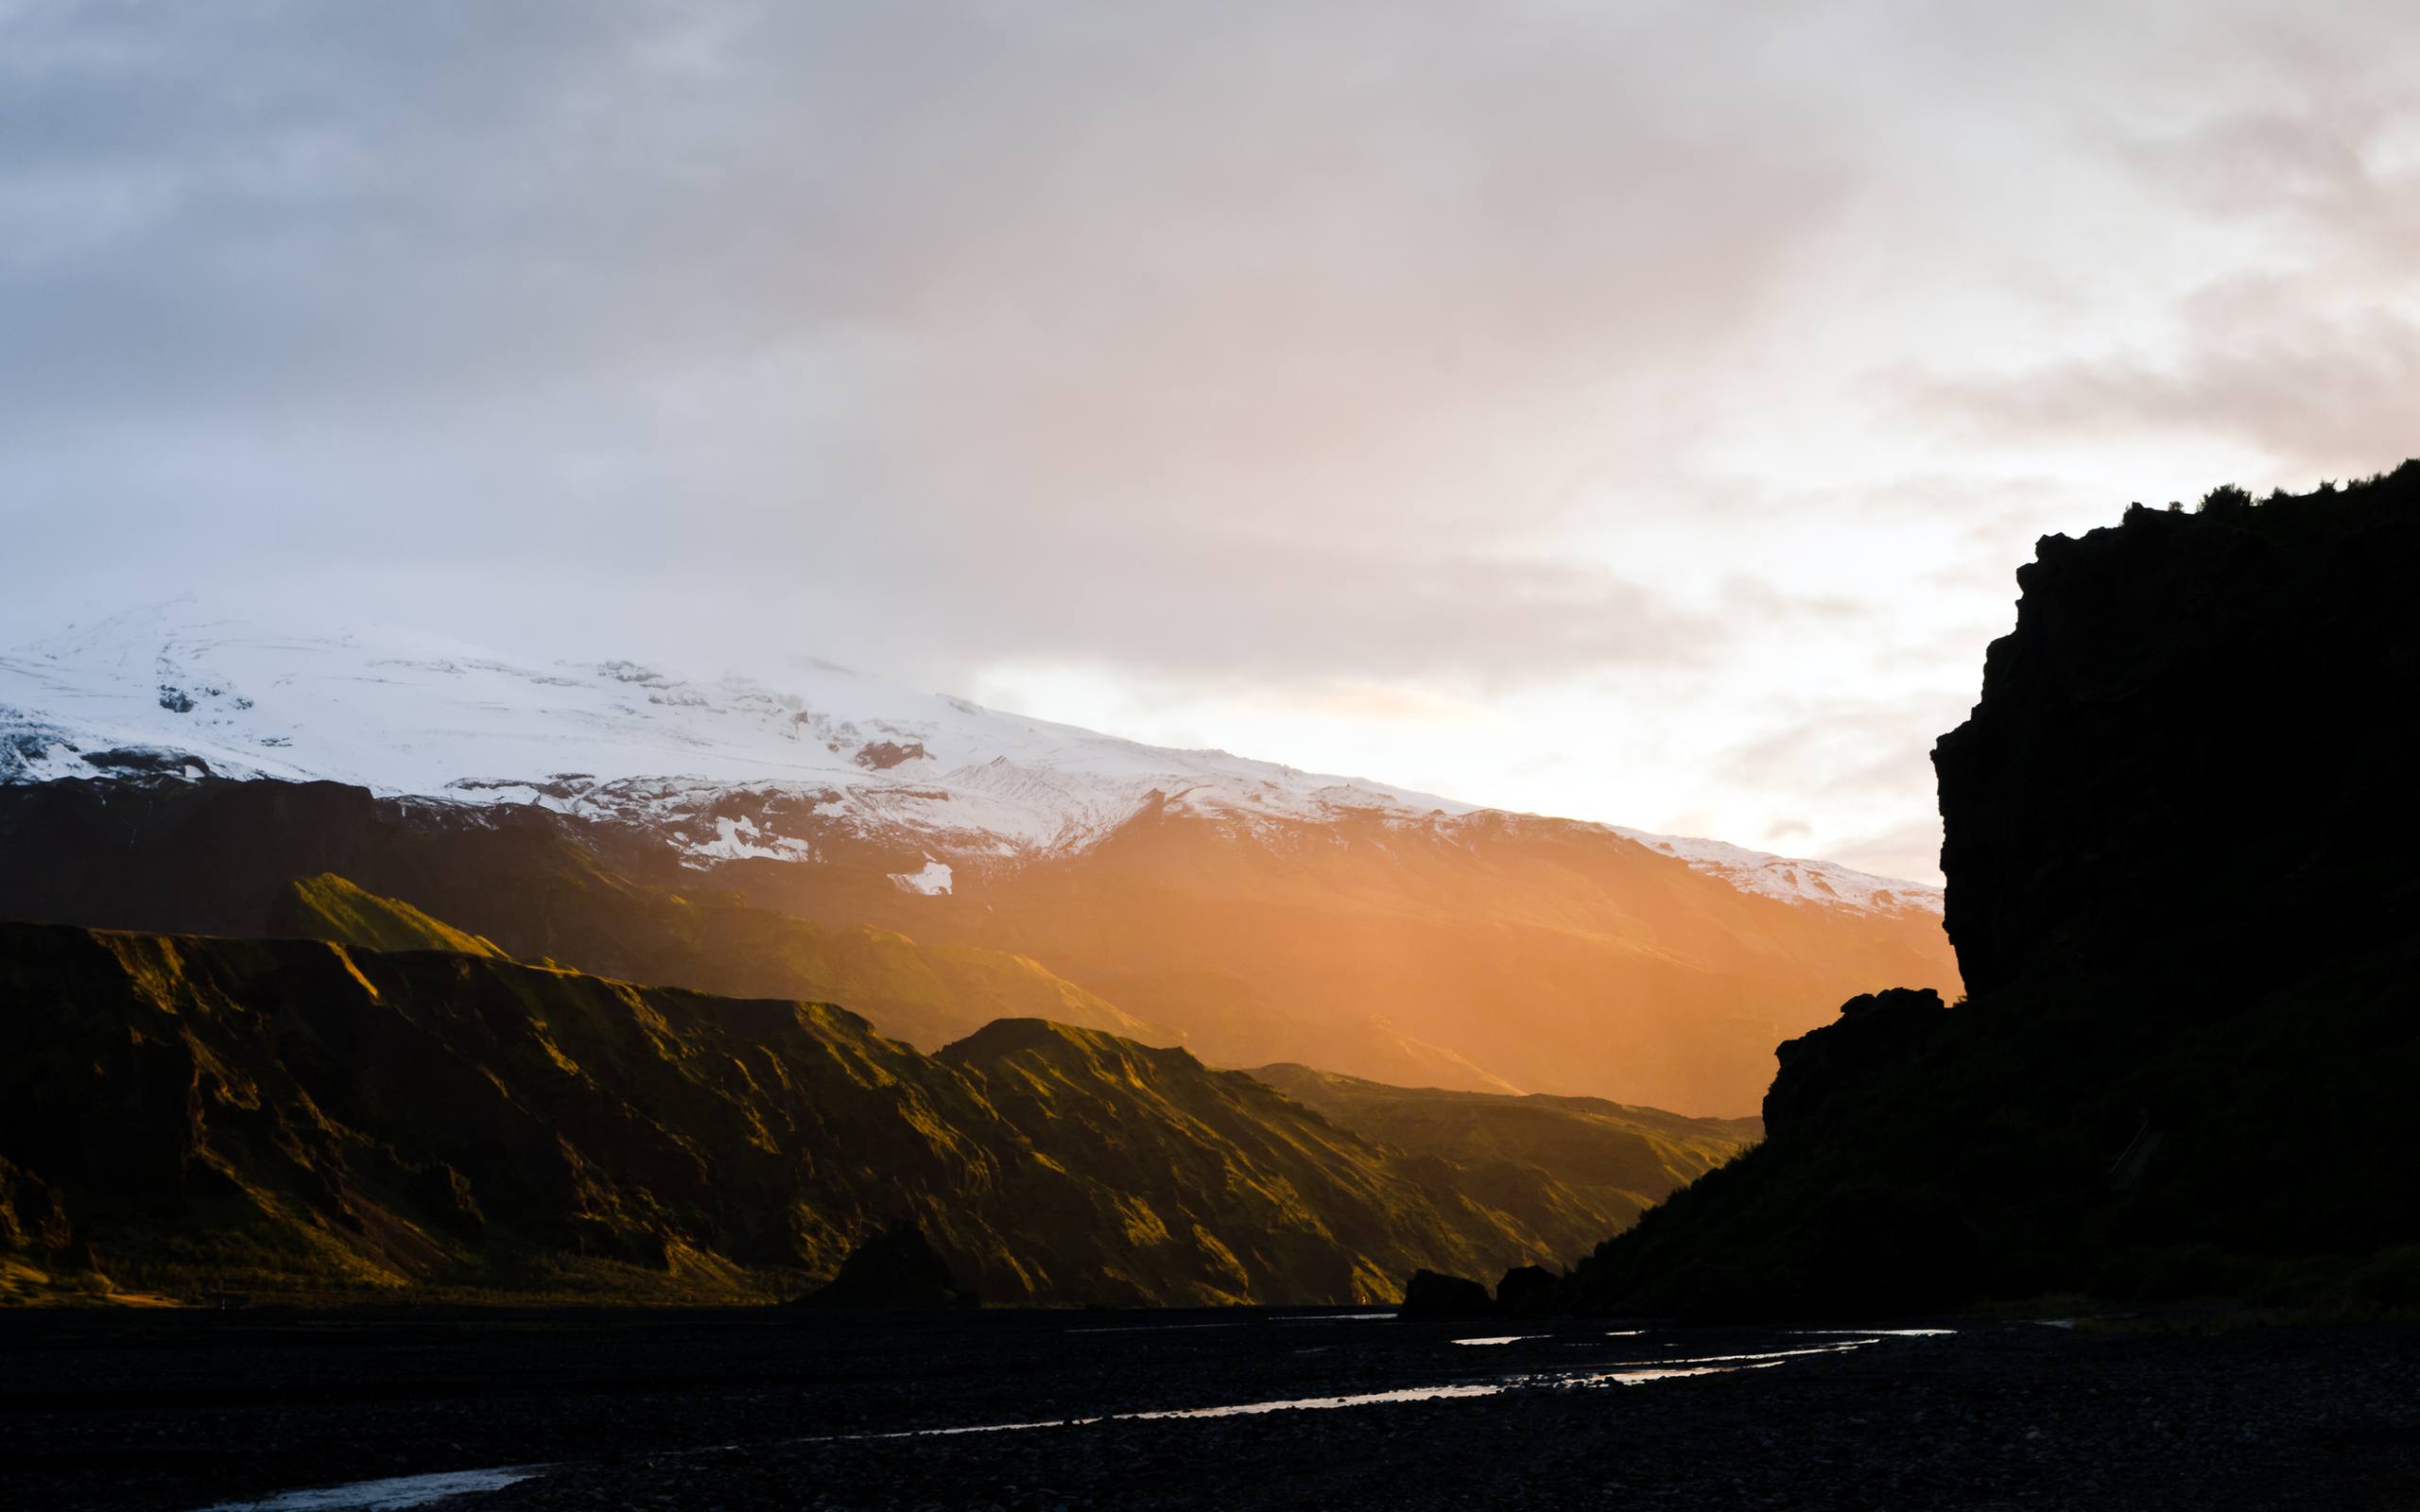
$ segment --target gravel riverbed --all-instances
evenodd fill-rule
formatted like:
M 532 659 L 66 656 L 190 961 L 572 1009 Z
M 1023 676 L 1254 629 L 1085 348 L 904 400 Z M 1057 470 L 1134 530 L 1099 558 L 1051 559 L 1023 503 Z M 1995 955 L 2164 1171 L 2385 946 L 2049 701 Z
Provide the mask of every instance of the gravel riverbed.
M 2408 1325 L 2203 1327 L 2190 1320 L 2114 1320 L 2070 1328 L 2001 1317 L 1927 1320 L 1939 1333 L 1681 1329 L 1583 1319 L 1471 1324 L 1323 1313 L 1013 1314 L 847 1318 L 742 1311 L 686 1313 L 521 1310 L 437 1314 L 15 1314 L 0 1321 L 0 1506 L 176 1512 L 394 1477 L 516 1469 L 427 1505 L 447 1512 L 551 1512 L 573 1508 L 1366 1508 L 1753 1507 L 2404 1508 L 2420 1505 L 2420 1330 Z M 404 1507 L 434 1484 L 290 1501 L 285 1508 Z M 1439 1391 L 1436 1397 L 1206 1416 L 1125 1416 Z

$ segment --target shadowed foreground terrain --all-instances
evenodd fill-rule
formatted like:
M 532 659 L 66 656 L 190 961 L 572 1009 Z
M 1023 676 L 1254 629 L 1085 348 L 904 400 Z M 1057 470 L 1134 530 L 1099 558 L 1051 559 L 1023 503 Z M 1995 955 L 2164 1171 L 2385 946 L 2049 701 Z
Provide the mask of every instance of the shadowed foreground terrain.
M 0 1400 L 0 1503 L 112 1512 L 186 1512 L 213 1502 L 387 1477 L 521 1466 L 531 1479 L 437 1504 L 462 1512 L 652 1506 L 746 1508 L 1561 1508 L 1583 1506 L 1872 1508 L 2408 1508 L 2420 1491 L 2420 1333 L 2413 1330 L 2058 1328 L 2029 1321 L 1946 1319 L 1947 1337 L 1660 1330 L 1609 1338 L 1607 1324 L 1528 1323 L 1514 1342 L 1469 1347 L 1470 1326 L 1270 1312 L 947 1314 L 856 1317 L 765 1312 L 227 1315 L 0 1314 L 0 1346 L 14 1368 Z M 931 1437 L 863 1436 L 1440 1386 L 1477 1392 L 1495 1394 L 1232 1417 L 1137 1418 Z M 1788 1350 L 1751 1368 L 1616 1384 L 1569 1383 L 1592 1372 Z

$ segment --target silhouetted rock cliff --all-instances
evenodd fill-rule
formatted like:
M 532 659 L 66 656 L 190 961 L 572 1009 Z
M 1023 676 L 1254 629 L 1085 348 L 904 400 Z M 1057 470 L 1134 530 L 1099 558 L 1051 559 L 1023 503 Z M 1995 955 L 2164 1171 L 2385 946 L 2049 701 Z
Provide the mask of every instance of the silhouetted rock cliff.
M 1854 998 L 1842 1005 L 1839 1020 L 1776 1046 L 1777 1073 L 1761 1107 L 1765 1129 L 1801 1129 L 1813 1121 L 1828 1102 L 1853 1096 L 1920 1052 L 1942 1025 L 1946 1009 L 1935 990 L 1893 988 Z
M 1840 1021 L 1781 1046 L 1761 1147 L 1677 1194 L 1582 1265 L 1568 1293 L 1589 1307 L 1723 1314 L 1939 1306 L 1988 1292 L 2420 1301 L 2420 1189 L 2404 1167 L 2420 1133 L 2420 462 L 2367 483 L 2260 504 L 2221 490 L 2196 513 L 2130 509 L 2119 526 L 2040 542 L 2014 632 L 1991 646 L 1980 703 L 1937 749 L 1950 931 L 1971 997 L 1946 1011 L 1926 994 L 1889 991 L 1851 1001 Z
M 2033 972 L 2124 967 L 2166 943 L 2188 938 L 2212 977 L 2299 971 L 2317 954 L 2405 927 L 2414 888 L 2411 857 L 2420 831 L 2412 777 L 2419 683 L 2420 462 L 2370 484 L 2256 506 L 2222 492 L 2196 514 L 2131 507 L 2121 525 L 2075 540 L 2046 536 L 2022 570 L 2017 628 L 1989 648 L 1981 701 L 1935 751 L 1944 822 L 1948 925 L 1969 994 L 1979 997 Z

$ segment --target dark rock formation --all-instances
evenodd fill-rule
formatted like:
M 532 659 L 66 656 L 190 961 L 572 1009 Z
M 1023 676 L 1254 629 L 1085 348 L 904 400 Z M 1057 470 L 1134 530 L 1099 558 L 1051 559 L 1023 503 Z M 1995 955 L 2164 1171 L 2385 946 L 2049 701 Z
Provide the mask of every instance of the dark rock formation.
M 1399 1313 L 1406 1317 L 1470 1317 L 1493 1315 L 1496 1308 L 1484 1284 L 1468 1279 L 1422 1269 L 1415 1271 L 1407 1283 Z
M 1778 1071 L 1762 1105 L 1765 1129 L 1798 1128 L 1811 1121 L 1829 1101 L 1854 1092 L 1919 1053 L 1941 1026 L 1947 1009 L 1933 989 L 1892 988 L 1852 999 L 1842 1005 L 1839 1020 L 1777 1046 Z
M 796 1299 L 792 1305 L 820 1308 L 916 1310 L 979 1306 L 976 1293 L 961 1286 L 948 1263 L 935 1250 L 923 1228 L 911 1220 L 900 1219 L 867 1238 L 852 1251 L 832 1281 Z
M 2035 562 L 2021 568 L 2017 628 L 1989 648 L 1981 702 L 1935 749 L 1944 823 L 1948 926 L 1969 994 L 1979 996 L 2036 971 L 2125 967 L 2160 943 L 2185 938 L 2204 979 L 2221 984 L 2298 971 L 2319 954 L 2400 927 L 2412 916 L 2420 795 L 2411 778 L 2420 747 L 2420 635 L 2414 627 L 2415 583 L 2420 583 L 2420 461 L 2371 484 L 2261 505 L 2184 513 L 2132 507 L 2119 527 L 2040 541 Z
M 0 1159 L 0 1250 L 13 1249 L 43 1256 L 67 1247 L 73 1233 L 55 1190 L 5 1159 Z
M 928 754 L 921 742 L 895 742 L 887 740 L 868 743 L 857 750 L 853 759 L 858 765 L 873 770 L 888 770 L 912 760 L 924 759 Z
M 1970 997 L 1947 1011 L 1927 994 L 1887 992 L 1851 1002 L 1840 1021 L 1782 1046 L 1760 1147 L 1684 1190 L 1583 1263 L 1570 1289 L 1586 1307 L 1717 1314 L 1936 1307 L 1977 1296 L 2083 1291 L 2122 1297 L 2223 1296 L 2401 1306 L 2420 1284 L 2420 1192 L 2389 1156 L 2420 1141 L 2420 462 L 2365 484 L 2258 505 L 2222 490 L 2198 513 L 2129 510 L 2121 526 L 2040 542 L 2014 632 L 1990 648 L 1981 702 L 1937 748 L 1949 922 Z
M 1544 1314 L 1556 1311 L 1560 1300 L 1561 1277 L 1543 1266 L 1530 1264 L 1508 1270 L 1499 1281 L 1495 1293 L 1495 1301 L 1499 1310 L 1516 1315 Z

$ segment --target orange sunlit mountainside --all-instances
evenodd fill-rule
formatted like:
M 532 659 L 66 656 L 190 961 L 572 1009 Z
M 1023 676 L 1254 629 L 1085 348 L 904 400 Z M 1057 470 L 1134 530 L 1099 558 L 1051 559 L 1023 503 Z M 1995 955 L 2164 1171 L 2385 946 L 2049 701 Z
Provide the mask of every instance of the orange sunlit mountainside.
M 1405 828 L 1374 819 L 1246 830 L 1159 811 L 1138 816 L 1093 850 L 975 880 L 941 904 L 836 889 L 834 876 L 758 863 L 735 868 L 732 884 L 760 901 L 809 915 L 865 900 L 893 927 L 1029 954 L 1152 1022 L 1184 1031 L 1186 1043 L 1220 1064 L 1288 1059 L 1405 1085 L 1585 1093 L 1714 1115 L 1752 1112 L 1771 1074 L 1771 1044 L 1827 1020 L 1857 983 L 1904 980 L 1955 992 L 1958 975 L 1929 894 L 1910 888 L 1907 902 L 1868 907 L 1817 905 L 1741 889 L 1621 836 L 1568 821 L 1485 815 Z

